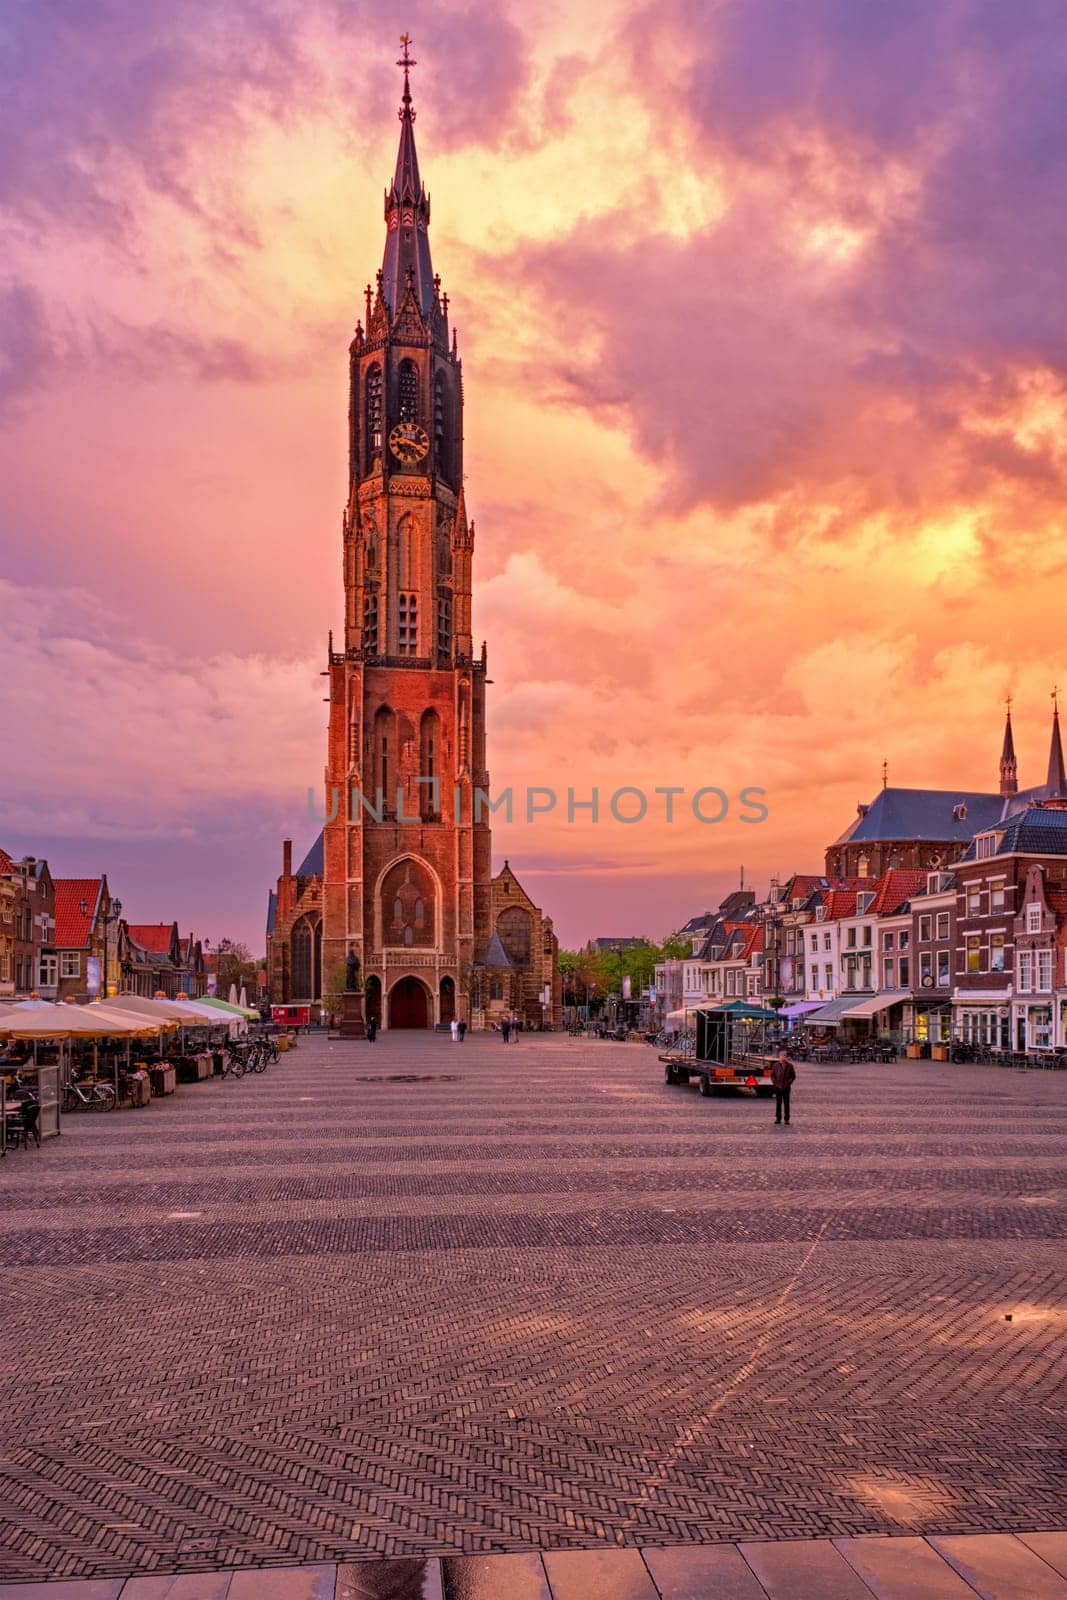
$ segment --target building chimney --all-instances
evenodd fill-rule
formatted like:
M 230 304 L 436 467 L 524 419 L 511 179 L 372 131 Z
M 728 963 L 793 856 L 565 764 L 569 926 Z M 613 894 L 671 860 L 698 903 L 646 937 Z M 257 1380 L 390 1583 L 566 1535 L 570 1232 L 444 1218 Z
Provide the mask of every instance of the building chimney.
M 290 878 L 292 874 L 292 841 L 288 839 L 283 841 L 283 878 Z

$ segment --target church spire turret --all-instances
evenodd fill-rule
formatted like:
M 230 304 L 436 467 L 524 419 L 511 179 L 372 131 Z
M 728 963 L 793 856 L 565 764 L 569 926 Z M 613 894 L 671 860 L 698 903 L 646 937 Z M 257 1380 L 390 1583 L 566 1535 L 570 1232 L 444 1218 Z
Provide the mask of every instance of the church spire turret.
M 1048 798 L 1067 796 L 1067 770 L 1065 766 L 1058 711 L 1058 689 L 1054 688 L 1052 695 L 1054 710 L 1047 780 Z
M 397 63 L 404 73 L 402 98 L 399 113 L 401 128 L 396 167 L 391 187 L 385 193 L 385 216 L 387 234 L 382 271 L 382 292 L 391 314 L 395 317 L 408 284 L 413 287 L 421 315 L 427 319 L 434 303 L 434 278 L 427 233 L 430 217 L 430 201 L 420 178 L 414 133 L 415 112 L 410 89 L 410 69 L 417 64 L 410 54 L 411 36 L 405 33 L 401 38 L 403 53 Z
M 1007 702 L 1006 720 L 1003 745 L 1000 761 L 1000 794 L 1005 797 L 1013 796 L 1018 793 L 1017 765 L 1014 747 L 1011 717 L 1011 701 L 1010 696 Z

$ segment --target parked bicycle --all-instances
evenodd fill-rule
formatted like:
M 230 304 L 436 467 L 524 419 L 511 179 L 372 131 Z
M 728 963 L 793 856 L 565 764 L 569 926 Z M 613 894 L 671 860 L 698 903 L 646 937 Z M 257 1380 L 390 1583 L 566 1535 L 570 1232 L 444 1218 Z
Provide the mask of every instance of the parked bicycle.
M 82 1110 L 103 1111 L 113 1110 L 117 1102 L 116 1090 L 112 1084 L 101 1081 L 82 1085 L 77 1069 L 72 1068 L 69 1080 L 63 1087 L 62 1111 L 67 1114 Z

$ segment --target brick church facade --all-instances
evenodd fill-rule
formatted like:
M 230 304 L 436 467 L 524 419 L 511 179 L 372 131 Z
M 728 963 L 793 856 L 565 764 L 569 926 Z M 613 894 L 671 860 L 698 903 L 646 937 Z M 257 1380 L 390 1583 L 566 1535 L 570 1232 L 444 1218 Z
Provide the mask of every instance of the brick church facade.
M 325 827 L 295 875 L 288 847 L 268 917 L 268 965 L 273 1000 L 319 1000 L 352 950 L 362 963 L 366 1011 L 387 1027 L 432 1027 L 460 1016 L 479 1027 L 505 1008 L 501 991 L 527 1023 L 559 1023 L 561 1000 L 553 927 L 521 889 L 509 867 L 493 879 L 486 738 L 487 657 L 484 643 L 476 654 L 470 626 L 474 529 L 463 496 L 463 371 L 439 278 L 433 274 L 428 235 L 431 205 L 419 175 L 406 45 L 400 138 L 395 176 L 385 196 L 386 243 L 375 289 L 367 288 L 365 317 L 350 345 L 348 496 L 342 523 L 345 617 L 342 649 L 331 639 L 326 671 L 329 699 Z

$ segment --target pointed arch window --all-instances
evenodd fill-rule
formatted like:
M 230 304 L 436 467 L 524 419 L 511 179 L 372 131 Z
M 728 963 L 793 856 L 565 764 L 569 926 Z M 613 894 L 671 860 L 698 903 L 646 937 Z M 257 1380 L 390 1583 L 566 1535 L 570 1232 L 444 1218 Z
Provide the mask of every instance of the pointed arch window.
M 437 649 L 439 654 L 447 655 L 451 652 L 452 634 L 452 611 L 450 597 L 439 597 L 437 603 Z
M 380 453 L 382 447 L 383 405 L 383 392 L 382 369 L 376 364 L 367 371 L 365 388 L 366 422 L 366 435 L 370 456 Z
M 400 363 L 398 385 L 399 421 L 414 422 L 418 420 L 419 381 L 417 368 L 412 360 L 406 358 Z
M 367 593 L 364 598 L 363 629 L 363 650 L 370 654 L 379 654 L 379 610 L 377 593 Z

